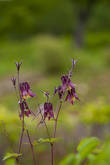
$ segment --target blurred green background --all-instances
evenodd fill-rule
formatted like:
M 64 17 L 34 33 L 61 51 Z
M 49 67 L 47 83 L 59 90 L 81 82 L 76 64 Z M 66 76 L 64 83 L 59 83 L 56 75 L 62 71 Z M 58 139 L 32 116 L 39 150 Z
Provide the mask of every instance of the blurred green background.
M 39 90 L 49 91 L 52 95 L 55 86 L 57 86 L 61 83 L 60 80 L 61 75 L 67 73 L 71 66 L 71 58 L 78 59 L 73 75 L 72 79 L 76 86 L 78 95 L 80 98 L 80 102 L 76 101 L 74 107 L 68 103 L 64 103 L 58 124 L 59 124 L 57 135 L 62 140 L 56 144 L 55 151 L 55 165 L 59 165 L 60 161 L 67 155 L 76 151 L 76 147 L 82 138 L 87 137 L 95 136 L 99 138 L 104 146 L 98 158 L 93 160 L 93 162 L 81 162 L 84 164 L 110 165 L 110 92 L 110 4 L 109 0 L 46 0 L 0 0 L 0 164 L 7 165 L 11 165 L 16 164 L 12 161 L 8 162 L 1 161 L 6 152 L 17 152 L 19 137 L 20 137 L 21 125 L 18 115 L 18 104 L 11 81 L 11 77 L 16 75 L 15 61 L 22 61 L 21 73 L 20 77 L 21 81 L 26 81 L 30 82 L 32 89 L 37 96 L 37 97 L 29 101 L 32 110 L 37 114 L 37 102 L 41 103 L 45 102 L 45 98 Z M 44 126 L 42 125 L 38 127 L 39 118 L 33 119 L 33 117 L 26 120 L 28 126 L 33 140 L 39 139 L 41 137 L 45 138 L 47 137 Z M 50 161 L 50 157 L 49 155 L 50 149 L 48 144 L 42 144 L 35 147 L 37 159 L 40 165 L 49 165 Z M 33 164 L 31 154 L 26 136 L 24 138 L 22 150 L 23 154 L 23 158 L 21 161 L 21 165 L 27 164 Z M 53 121 L 50 121 L 49 126 L 50 131 L 52 132 L 53 125 Z M 77 164 L 70 163 L 61 165 L 75 165 Z M 53 101 L 56 106 L 57 98 Z

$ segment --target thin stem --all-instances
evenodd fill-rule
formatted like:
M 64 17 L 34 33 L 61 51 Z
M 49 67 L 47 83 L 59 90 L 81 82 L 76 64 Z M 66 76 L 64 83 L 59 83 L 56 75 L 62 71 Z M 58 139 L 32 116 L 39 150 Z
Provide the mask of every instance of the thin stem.
M 53 135 L 54 139 L 56 137 L 57 123 L 60 111 L 61 109 L 62 103 L 61 101 L 56 115 L 55 125 L 54 132 L 54 137 Z M 51 165 L 55 164 L 54 163 L 54 143 L 51 143 Z
M 22 141 L 23 141 L 24 129 L 24 116 L 23 114 L 22 126 L 22 130 L 20 140 L 18 152 L 20 153 L 21 149 Z
M 51 139 L 50 136 L 50 134 L 46 123 L 44 119 L 39 105 L 38 105 L 40 112 L 44 125 L 45 125 L 48 136 L 49 139 Z
M 29 141 L 32 152 L 33 159 L 34 163 L 34 165 L 36 165 L 36 161 L 35 156 L 33 145 L 31 141 L 30 134 L 29 136 L 29 132 L 30 131 L 26 130 Z
M 17 92 L 16 86 L 14 86 L 14 88 L 16 95 L 18 101 L 19 103 L 19 98 Z
M 15 85 L 14 88 L 16 95 L 18 103 L 20 102 L 19 99 L 16 87 Z M 18 108 L 18 112 L 20 116 L 20 110 Z
M 18 88 L 19 92 L 20 102 L 22 102 L 22 99 L 20 93 L 20 80 L 19 75 L 19 71 L 17 72 L 18 78 Z
M 53 135 L 54 139 L 56 136 L 57 124 L 60 111 L 62 106 L 62 102 L 60 102 L 59 108 L 56 116 L 55 123 L 54 136 Z
M 46 123 L 43 117 L 39 104 L 38 105 L 42 119 L 44 124 L 46 128 L 47 134 L 49 139 L 51 140 L 49 131 Z M 53 165 L 53 143 L 50 142 L 52 141 L 49 142 L 51 149 L 51 165 Z
M 51 143 L 51 165 L 53 165 L 54 161 L 53 148 L 53 143 Z

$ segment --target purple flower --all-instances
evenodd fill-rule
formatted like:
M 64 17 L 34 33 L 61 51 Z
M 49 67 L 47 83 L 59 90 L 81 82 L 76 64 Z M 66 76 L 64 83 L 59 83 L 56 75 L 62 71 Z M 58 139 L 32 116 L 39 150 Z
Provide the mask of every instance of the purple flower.
M 67 100 L 71 102 L 73 105 L 74 103 L 74 99 L 75 99 L 79 100 L 78 96 L 76 94 L 75 88 L 75 84 L 72 83 L 70 77 L 71 79 L 72 73 L 72 69 L 73 69 L 75 64 L 76 64 L 77 61 L 73 60 L 72 61 L 72 67 L 68 74 L 69 75 L 64 75 L 61 77 L 62 85 L 57 88 L 55 88 L 54 94 L 58 93 L 60 99 L 62 99 L 65 94 L 67 93 L 67 95 L 65 101 L 67 101 Z
M 53 118 L 54 118 L 53 107 L 53 105 L 49 102 L 45 102 L 44 105 L 44 120 L 45 120 L 47 116 L 49 121 L 50 119 Z
M 69 81 L 68 75 L 63 75 L 61 78 L 63 91 L 64 89 L 65 91 L 67 87 L 70 80 Z
M 59 88 L 55 88 L 54 92 L 54 96 L 58 91 L 58 95 L 60 99 L 62 99 L 64 95 L 64 91 L 62 87 L 62 86 L 57 87 Z
M 22 82 L 24 83 L 20 83 L 20 89 L 21 97 L 24 99 L 26 99 L 30 97 L 34 97 L 36 95 L 34 94 L 33 94 L 28 83 L 26 82 Z
M 66 102 L 67 100 L 72 104 L 74 104 L 75 99 L 79 100 L 79 99 L 76 93 L 75 88 L 70 89 L 72 90 L 68 90 L 68 93 L 65 100 Z
M 75 88 L 75 84 L 72 83 L 68 75 L 64 75 L 61 77 L 62 85 L 63 86 L 59 86 L 57 89 L 56 87 L 54 93 L 56 94 L 57 91 L 58 93 L 59 97 L 61 100 L 67 91 L 67 95 L 65 101 L 67 101 L 67 100 L 73 104 L 74 104 L 74 99 L 75 99 L 79 100 L 78 96 L 76 94 Z
M 62 87 L 64 91 L 69 90 L 70 90 L 76 86 L 71 82 L 71 81 L 68 75 L 64 75 L 61 77 L 62 83 Z
M 24 101 L 20 103 L 20 110 L 21 108 L 20 118 L 24 117 L 22 116 L 24 115 L 28 117 L 30 117 L 28 116 L 32 113 L 27 104 L 26 101 Z

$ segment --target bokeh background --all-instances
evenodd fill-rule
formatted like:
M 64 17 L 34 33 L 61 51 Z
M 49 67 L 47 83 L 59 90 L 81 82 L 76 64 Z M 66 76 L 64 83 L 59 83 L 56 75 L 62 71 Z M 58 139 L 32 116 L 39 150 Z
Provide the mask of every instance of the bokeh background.
M 6 162 L 2 161 L 3 156 L 8 152 L 17 152 L 18 144 L 21 128 L 21 123 L 18 116 L 18 104 L 11 81 L 11 77 L 16 75 L 15 61 L 22 61 L 23 63 L 21 68 L 20 77 L 21 81 L 26 81 L 30 82 L 32 89 L 37 96 L 37 97 L 29 101 L 30 107 L 37 114 L 37 103 L 43 103 L 46 99 L 40 91 L 40 90 L 48 91 L 52 94 L 55 86 L 57 86 L 61 83 L 60 79 L 61 75 L 67 73 L 71 66 L 71 58 L 78 59 L 73 75 L 72 80 L 76 85 L 77 92 L 81 102 L 76 101 L 74 106 L 68 103 L 64 104 L 59 118 L 57 136 L 62 139 L 61 141 L 56 144 L 55 151 L 55 165 L 58 165 L 63 158 L 69 154 L 76 151 L 76 146 L 82 138 L 87 137 L 96 136 L 101 140 L 102 144 L 106 144 L 105 149 L 103 146 L 103 154 L 97 161 L 91 164 L 104 165 L 110 165 L 110 83 L 110 2 L 106 0 L 45 0 L 0 0 L 0 164 L 7 165 L 14 165 L 13 161 Z M 41 137 L 46 138 L 47 136 L 43 125 L 38 126 L 39 118 L 34 119 L 32 117 L 26 120 L 26 124 L 28 125 L 33 141 L 38 139 Z M 38 161 L 40 165 L 49 165 L 50 159 L 49 153 L 50 149 L 48 144 L 35 145 L 35 149 Z M 31 154 L 28 143 L 27 137 L 25 135 L 23 142 L 22 153 L 23 151 L 23 158 L 21 161 L 21 165 L 29 165 L 33 164 Z M 53 129 L 53 120 L 48 123 L 51 133 Z M 56 106 L 57 98 L 53 101 Z

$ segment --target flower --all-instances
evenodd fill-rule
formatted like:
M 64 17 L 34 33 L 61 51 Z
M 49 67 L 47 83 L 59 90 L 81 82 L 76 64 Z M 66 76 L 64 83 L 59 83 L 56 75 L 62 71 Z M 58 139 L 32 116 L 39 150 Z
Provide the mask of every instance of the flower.
M 72 90 L 68 90 L 68 93 L 65 100 L 65 101 L 69 100 L 68 101 L 72 103 L 70 104 L 74 104 L 74 100 L 76 99 L 79 100 L 79 99 L 76 93 L 75 88 L 70 89 Z
M 71 79 L 72 73 L 72 69 L 73 69 L 75 64 L 76 64 L 77 61 L 73 60 L 72 61 L 72 67 L 67 75 L 64 75 L 61 77 L 62 85 L 57 88 L 55 88 L 54 92 L 54 96 L 57 92 L 58 94 L 60 99 L 63 99 L 63 97 L 67 92 L 67 95 L 65 101 L 67 101 L 67 100 L 73 104 L 74 104 L 74 100 L 76 99 L 79 100 L 79 99 L 76 93 L 75 88 L 75 84 L 72 83 L 70 77 Z
M 72 83 L 68 75 L 63 75 L 61 78 L 62 82 L 62 87 L 64 92 L 65 91 L 68 89 L 70 89 L 75 87 L 75 84 Z
M 27 104 L 26 101 L 24 101 L 20 103 L 20 108 L 21 110 L 20 117 L 21 119 L 24 115 L 28 117 L 30 117 L 28 116 L 32 113 Z
M 45 120 L 47 116 L 49 121 L 50 119 L 53 118 L 54 118 L 53 107 L 53 105 L 49 102 L 45 102 L 44 105 L 44 120 Z
M 28 83 L 26 82 L 22 82 L 24 83 L 20 83 L 20 93 L 22 98 L 25 99 L 29 98 L 30 97 L 34 97 L 36 95 L 34 94 L 33 94 Z
M 64 91 L 61 85 L 57 88 L 55 88 L 54 92 L 54 96 L 58 91 L 59 98 L 62 99 L 64 95 Z

